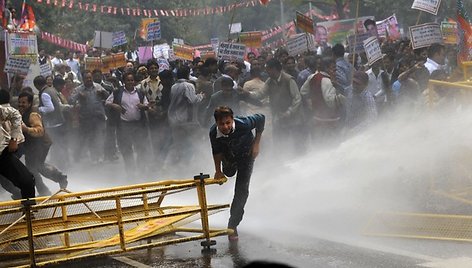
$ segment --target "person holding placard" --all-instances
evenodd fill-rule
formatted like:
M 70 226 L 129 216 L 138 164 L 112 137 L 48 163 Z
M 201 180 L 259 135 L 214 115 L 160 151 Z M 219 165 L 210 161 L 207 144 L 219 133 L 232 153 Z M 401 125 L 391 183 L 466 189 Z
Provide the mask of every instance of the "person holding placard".
M 431 45 L 428 49 L 428 57 L 425 64 L 424 65 L 428 70 L 430 74 L 434 72 L 436 70 L 445 68 L 446 50 L 444 46 L 444 45 L 437 43 Z

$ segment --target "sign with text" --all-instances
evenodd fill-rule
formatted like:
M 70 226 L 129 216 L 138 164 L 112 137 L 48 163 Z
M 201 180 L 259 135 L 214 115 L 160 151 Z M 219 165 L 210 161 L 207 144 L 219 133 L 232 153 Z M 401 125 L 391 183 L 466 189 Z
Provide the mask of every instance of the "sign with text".
M 118 54 L 113 54 L 101 57 L 89 57 L 85 58 L 85 69 L 90 71 L 97 70 L 101 70 L 103 73 L 108 72 L 111 70 L 126 66 L 126 61 L 125 54 L 123 53 L 116 53 Z
M 4 71 L 5 73 L 14 74 L 18 74 L 27 75 L 31 64 L 31 60 L 27 58 L 21 58 L 9 57 L 6 62 L 5 64 Z
M 168 53 L 169 49 L 170 51 L 170 46 L 166 43 L 163 44 L 155 45 L 153 49 L 153 57 L 157 59 L 162 57 L 166 59 L 168 59 L 169 58 Z
M 140 31 L 140 37 L 144 40 L 146 40 L 147 32 L 147 28 L 148 24 L 158 21 L 158 19 L 156 18 L 143 18 L 141 22 Z
M 147 26 L 147 31 L 146 40 L 149 41 L 157 40 L 161 38 L 161 34 L 160 21 L 154 21 L 156 22 L 149 23 Z
M 378 39 L 374 36 L 375 37 L 371 37 L 364 41 L 364 50 L 366 54 L 368 60 L 368 64 L 371 65 L 373 64 L 380 59 L 382 59 L 382 54 L 379 43 Z
M 365 42 L 368 38 L 372 37 L 372 34 L 368 32 L 364 33 L 363 33 L 356 35 L 350 35 L 348 38 L 349 51 L 352 53 L 354 48 L 354 52 L 356 53 L 360 53 L 364 52 L 364 40 Z
M 378 35 L 381 37 L 389 38 L 387 39 L 391 40 L 397 40 L 401 38 L 400 28 L 399 27 L 396 16 L 394 13 L 393 15 L 383 20 L 379 21 L 376 22 Z
M 113 32 L 112 42 L 112 46 L 114 47 L 126 44 L 127 42 L 126 36 L 124 31 L 120 31 L 118 32 Z
M 170 65 L 167 59 L 163 58 L 158 58 L 157 60 L 159 67 L 159 72 L 163 71 L 164 70 L 170 70 Z
M 244 60 L 245 53 L 246 47 L 244 44 L 237 43 L 221 42 L 219 46 L 218 53 L 218 59 L 223 60 Z
M 34 33 L 8 33 L 7 37 L 8 41 L 8 53 L 11 55 L 38 54 L 37 38 Z
M 49 63 L 45 63 L 45 64 L 40 65 L 40 75 L 44 77 L 51 75 L 52 75 L 52 69 L 50 64 Z
M 458 36 L 457 23 L 445 22 L 441 22 L 441 30 L 443 38 L 445 44 L 457 44 L 458 38 L 457 39 Z
M 85 63 L 85 69 L 91 71 L 98 69 L 96 70 L 101 70 L 102 65 L 100 57 L 88 57 L 84 59 Z
M 180 59 L 192 61 L 193 60 L 194 48 L 190 46 L 186 45 L 180 45 L 174 44 L 173 47 L 173 51 L 176 58 L 180 58 Z
M 247 47 L 258 48 L 262 47 L 262 32 L 260 31 L 256 31 L 252 32 L 244 32 L 240 34 L 239 39 L 240 43 L 242 43 L 246 45 Z
M 294 36 L 287 40 L 287 49 L 288 51 L 290 56 L 295 56 L 299 54 L 302 54 L 308 51 L 308 42 L 306 36 L 306 34 L 298 34 Z
M 210 42 L 212 47 L 215 52 L 217 52 L 219 44 L 219 38 L 211 38 Z
M 419 10 L 430 13 L 430 14 L 437 15 L 441 1 L 442 0 L 414 0 L 413 4 L 411 8 Z
M 427 23 L 410 27 L 410 36 L 413 49 L 421 48 L 423 47 L 427 47 L 434 43 L 442 43 L 443 39 L 440 28 L 439 24 L 435 23 Z
M 216 53 L 213 51 L 204 51 L 200 53 L 201 60 L 203 60 L 204 61 L 209 58 L 215 58 L 216 60 Z
M 296 24 L 299 29 L 307 33 L 315 34 L 314 28 L 313 25 L 313 20 L 309 17 L 297 11 L 296 14 Z

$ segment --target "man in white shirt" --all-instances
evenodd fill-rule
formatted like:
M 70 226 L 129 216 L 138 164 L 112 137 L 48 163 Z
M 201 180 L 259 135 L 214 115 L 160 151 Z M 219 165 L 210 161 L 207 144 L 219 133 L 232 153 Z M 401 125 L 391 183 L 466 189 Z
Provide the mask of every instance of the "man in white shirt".
M 65 62 L 70 68 L 70 70 L 74 73 L 78 80 L 81 80 L 80 67 L 79 61 L 73 58 L 74 53 L 69 51 L 68 58 Z
M 428 70 L 431 75 L 435 70 L 436 70 L 445 68 L 446 50 L 443 44 L 435 43 L 428 48 L 428 57 L 426 62 L 424 65 Z
M 58 50 L 57 50 L 54 57 L 51 61 L 52 66 L 53 70 L 56 65 L 64 63 L 63 59 L 61 58 L 63 58 L 63 54 Z

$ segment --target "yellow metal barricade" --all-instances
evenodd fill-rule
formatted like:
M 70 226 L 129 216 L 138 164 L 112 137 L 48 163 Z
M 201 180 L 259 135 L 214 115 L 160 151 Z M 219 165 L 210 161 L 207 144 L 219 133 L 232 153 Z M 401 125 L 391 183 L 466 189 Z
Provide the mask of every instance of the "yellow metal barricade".
M 80 259 L 86 257 L 115 254 L 128 251 L 203 239 L 202 246 L 208 248 L 216 243 L 211 238 L 231 233 L 229 229 L 210 229 L 207 215 L 222 211 L 230 205 L 207 205 L 205 189 L 206 185 L 226 183 L 226 178 L 215 180 L 206 175 L 200 174 L 193 179 L 165 181 L 75 193 L 61 191 L 51 197 L 44 197 L 34 200 L 12 201 L 0 203 L 0 266 L 12 266 L 27 267 L 42 266 Z M 173 194 L 197 189 L 198 204 L 187 206 L 162 206 L 164 198 Z M 201 228 L 189 228 L 184 226 L 201 218 Z

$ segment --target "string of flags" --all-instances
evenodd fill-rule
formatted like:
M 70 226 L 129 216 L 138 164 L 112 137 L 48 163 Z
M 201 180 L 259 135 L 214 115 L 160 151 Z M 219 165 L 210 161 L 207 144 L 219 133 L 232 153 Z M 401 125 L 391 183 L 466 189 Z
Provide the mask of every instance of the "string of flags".
M 254 7 L 257 5 L 267 5 L 271 0 L 248 0 L 224 6 L 199 8 L 171 9 L 153 9 L 137 7 L 122 7 L 107 5 L 102 5 L 90 3 L 85 3 L 81 1 L 69 0 L 37 0 L 37 3 L 50 5 L 54 7 L 63 8 L 76 9 L 91 12 L 106 14 L 131 16 L 144 17 L 157 17 L 161 16 L 168 17 L 179 17 L 202 16 L 216 14 L 221 14 L 230 12 L 237 8 L 243 8 Z

